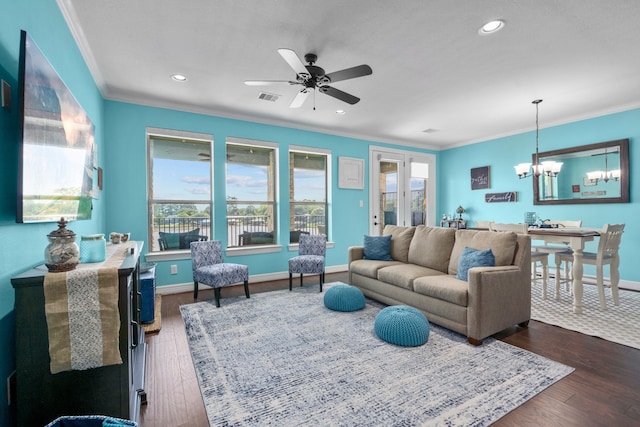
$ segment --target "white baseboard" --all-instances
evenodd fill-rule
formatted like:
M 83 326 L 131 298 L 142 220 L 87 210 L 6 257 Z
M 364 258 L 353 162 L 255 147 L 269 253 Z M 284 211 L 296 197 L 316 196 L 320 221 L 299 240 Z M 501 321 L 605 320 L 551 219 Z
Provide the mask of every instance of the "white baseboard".
M 165 295 L 188 292 L 193 292 L 193 282 L 188 283 L 175 284 L 156 286 L 156 293 L 158 294 Z M 288 272 L 277 272 L 275 273 L 271 273 L 254 275 L 250 275 L 249 280 L 250 284 L 277 280 L 288 279 Z M 348 270 L 347 265 L 341 265 L 337 266 L 326 267 L 325 273 L 333 273 L 344 272 Z M 209 287 L 201 285 L 200 284 L 199 289 L 208 289 Z

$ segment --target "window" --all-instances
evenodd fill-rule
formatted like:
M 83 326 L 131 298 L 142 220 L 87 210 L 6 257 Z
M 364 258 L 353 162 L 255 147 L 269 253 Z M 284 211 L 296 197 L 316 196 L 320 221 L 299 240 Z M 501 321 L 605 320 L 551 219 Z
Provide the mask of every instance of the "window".
M 298 243 L 300 234 L 304 233 L 313 234 L 327 234 L 328 202 L 328 184 L 329 180 L 328 167 L 330 163 L 330 154 L 316 151 L 307 151 L 301 149 L 292 149 L 289 153 L 290 192 L 289 196 L 290 206 L 290 243 Z
M 277 195 L 277 169 L 276 165 L 277 151 L 276 144 L 232 138 L 228 138 L 226 146 L 226 179 L 228 247 L 268 245 L 276 243 L 277 229 L 276 207 Z
M 210 136 L 194 134 L 181 134 L 174 131 L 155 130 L 156 133 L 148 133 L 148 157 L 149 239 L 151 251 L 190 250 L 190 242 L 212 239 L 212 200 L 211 181 L 212 171 L 211 152 L 212 140 Z

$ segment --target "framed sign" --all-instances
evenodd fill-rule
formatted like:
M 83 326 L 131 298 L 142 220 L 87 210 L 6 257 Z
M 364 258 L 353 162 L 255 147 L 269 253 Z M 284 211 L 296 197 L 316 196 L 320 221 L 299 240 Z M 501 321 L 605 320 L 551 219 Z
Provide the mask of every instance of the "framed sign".
M 470 170 L 471 180 L 471 190 L 484 189 L 488 189 L 490 186 L 490 179 L 489 175 L 490 171 L 490 166 L 485 166 L 483 167 L 473 168 Z
M 364 160 L 362 159 L 346 157 L 339 157 L 339 178 L 338 187 L 348 189 L 364 189 Z
M 485 194 L 485 202 L 488 203 L 513 202 L 517 202 L 517 192 L 503 192 L 501 193 L 489 193 Z

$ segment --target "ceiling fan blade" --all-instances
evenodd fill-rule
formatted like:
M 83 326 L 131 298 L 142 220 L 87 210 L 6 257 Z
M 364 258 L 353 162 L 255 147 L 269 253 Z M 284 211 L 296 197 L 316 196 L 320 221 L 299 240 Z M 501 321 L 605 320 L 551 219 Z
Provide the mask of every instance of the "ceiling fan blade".
M 268 85 L 281 84 L 285 83 L 290 85 L 299 84 L 297 81 L 277 80 L 248 80 L 244 82 L 244 84 L 250 86 L 257 86 Z
M 372 74 L 372 70 L 370 66 L 366 65 L 362 65 L 354 67 L 326 74 L 326 77 L 330 78 L 331 83 L 335 83 L 335 82 L 364 76 Z
M 284 48 L 279 48 L 278 52 L 293 70 L 295 71 L 296 75 L 309 76 L 309 72 L 304 64 L 293 50 Z
M 290 108 L 299 108 L 305 101 L 308 96 L 310 91 L 306 88 L 298 92 L 298 93 L 290 105 Z
M 357 97 L 337 89 L 329 86 L 322 86 L 318 88 L 321 92 L 340 100 L 352 105 L 358 103 L 361 99 Z

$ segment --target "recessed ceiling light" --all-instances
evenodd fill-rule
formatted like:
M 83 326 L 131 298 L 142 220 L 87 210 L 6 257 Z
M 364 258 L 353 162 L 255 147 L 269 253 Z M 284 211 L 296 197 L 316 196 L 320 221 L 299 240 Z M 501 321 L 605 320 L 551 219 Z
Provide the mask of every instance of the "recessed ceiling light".
M 346 113 L 346 111 L 344 110 L 338 109 L 340 110 L 336 110 L 336 113 L 340 115 L 345 115 Z
M 181 74 L 174 74 L 170 77 L 175 81 L 179 82 L 183 82 L 187 81 L 187 77 Z
M 496 32 L 502 29 L 506 25 L 505 21 L 501 20 L 493 20 L 486 23 L 480 28 L 479 33 L 482 35 L 491 34 Z

